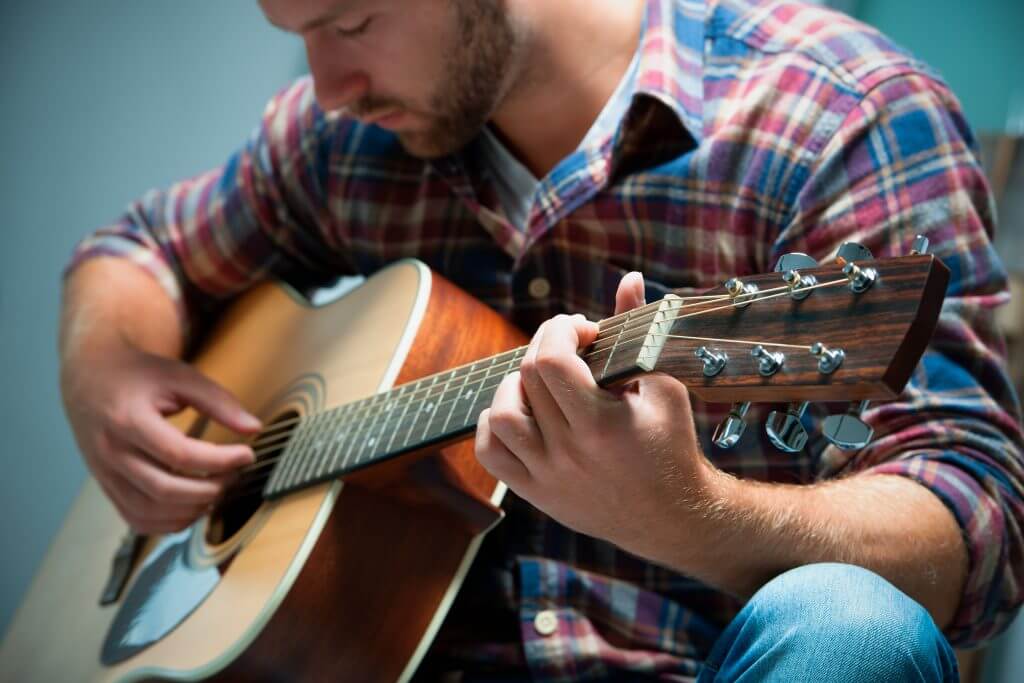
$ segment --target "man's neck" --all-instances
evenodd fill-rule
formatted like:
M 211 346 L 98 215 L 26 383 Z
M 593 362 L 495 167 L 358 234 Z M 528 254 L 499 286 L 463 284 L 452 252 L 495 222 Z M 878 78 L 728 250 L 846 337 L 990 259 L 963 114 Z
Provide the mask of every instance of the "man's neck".
M 536 177 L 542 177 L 577 147 L 616 89 L 637 50 L 642 23 L 643 0 L 542 0 L 519 3 L 530 12 L 525 19 L 525 43 L 518 77 L 490 121 L 504 142 Z

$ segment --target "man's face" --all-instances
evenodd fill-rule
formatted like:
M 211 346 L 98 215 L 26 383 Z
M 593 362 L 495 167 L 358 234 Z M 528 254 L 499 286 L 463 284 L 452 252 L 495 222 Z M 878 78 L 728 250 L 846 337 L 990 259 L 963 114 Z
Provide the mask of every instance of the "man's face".
M 349 114 L 395 132 L 408 152 L 425 159 L 454 152 L 473 138 L 491 116 L 504 94 L 517 41 L 503 0 L 259 0 L 268 19 L 277 26 L 300 35 L 305 43 L 318 102 L 324 110 L 346 109 Z

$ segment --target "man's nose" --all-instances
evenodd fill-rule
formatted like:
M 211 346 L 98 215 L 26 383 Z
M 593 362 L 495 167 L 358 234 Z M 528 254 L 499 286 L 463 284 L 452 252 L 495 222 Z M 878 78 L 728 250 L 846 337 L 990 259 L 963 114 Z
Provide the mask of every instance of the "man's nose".
M 366 72 L 353 63 L 353 55 L 347 54 L 318 31 L 305 38 L 307 58 L 314 84 L 314 90 L 318 105 L 325 111 L 344 109 L 367 95 L 370 89 L 370 79 Z
M 344 109 L 357 102 L 369 92 L 369 79 L 365 74 L 359 73 L 348 74 L 341 77 L 329 74 L 318 76 L 314 70 L 313 77 L 315 94 L 318 105 L 325 111 L 331 111 Z

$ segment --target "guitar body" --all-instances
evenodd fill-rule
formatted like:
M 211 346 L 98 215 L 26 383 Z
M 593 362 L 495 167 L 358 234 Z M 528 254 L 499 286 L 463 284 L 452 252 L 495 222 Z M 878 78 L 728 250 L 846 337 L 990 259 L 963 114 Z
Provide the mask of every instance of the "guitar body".
M 85 484 L 6 636 L 0 654 L 0 681 L 168 680 L 307 680 L 396 681 L 410 678 L 439 627 L 487 530 L 499 520 L 504 487 L 477 465 L 471 441 L 464 440 L 393 461 L 259 505 L 229 534 L 219 538 L 206 517 L 184 532 L 149 540 L 118 603 L 102 608 L 97 603 L 125 526 L 92 479 Z M 195 367 L 239 396 L 246 408 L 268 421 L 285 414 L 303 415 L 370 396 L 399 384 L 505 350 L 525 341 L 522 333 L 416 261 L 404 261 L 385 269 L 334 303 L 315 309 L 275 284 L 262 285 L 239 299 L 225 314 L 194 361 Z M 193 413 L 175 418 L 179 426 L 216 443 L 238 439 L 216 424 L 205 424 Z M 124 636 L 116 643 L 107 638 L 112 626 Z

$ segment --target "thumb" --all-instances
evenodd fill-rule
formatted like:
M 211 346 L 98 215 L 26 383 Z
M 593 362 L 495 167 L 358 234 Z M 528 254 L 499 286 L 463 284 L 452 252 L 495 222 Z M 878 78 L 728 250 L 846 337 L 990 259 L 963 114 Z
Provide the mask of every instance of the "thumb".
M 616 294 L 616 302 L 614 315 L 619 315 L 629 310 L 645 305 L 644 281 L 642 274 L 636 271 L 633 271 L 626 274 L 620 282 Z
M 236 432 L 246 434 L 258 432 L 262 426 L 261 421 L 247 411 L 233 394 L 195 369 L 185 364 L 181 364 L 172 383 L 172 389 L 179 397 L 205 415 Z

